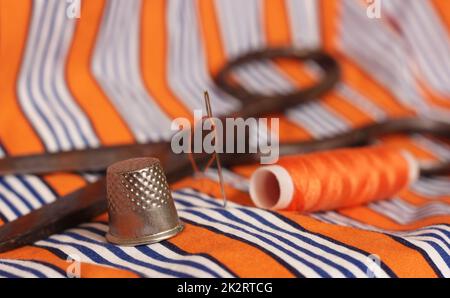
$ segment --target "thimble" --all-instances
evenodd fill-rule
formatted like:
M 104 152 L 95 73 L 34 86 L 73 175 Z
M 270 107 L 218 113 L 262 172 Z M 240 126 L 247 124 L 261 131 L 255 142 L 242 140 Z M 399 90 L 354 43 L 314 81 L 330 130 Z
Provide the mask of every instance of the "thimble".
M 178 216 L 165 175 L 158 159 L 154 158 L 134 158 L 112 164 L 107 170 L 107 190 L 109 221 L 109 230 L 106 237 L 109 242 L 121 245 L 138 245 L 158 242 L 178 234 L 184 228 Z

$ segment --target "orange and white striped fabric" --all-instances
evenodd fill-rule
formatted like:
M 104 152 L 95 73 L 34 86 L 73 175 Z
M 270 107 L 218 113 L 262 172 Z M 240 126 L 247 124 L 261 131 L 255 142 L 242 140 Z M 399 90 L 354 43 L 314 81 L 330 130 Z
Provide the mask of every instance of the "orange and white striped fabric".
M 229 59 L 250 50 L 267 46 L 284 45 L 313 48 L 322 47 L 337 58 L 343 68 L 343 79 L 334 90 L 316 102 L 288 111 L 280 116 L 281 141 L 324 137 L 387 118 L 417 114 L 424 117 L 450 119 L 450 2 L 445 0 L 414 1 L 400 0 L 382 1 L 381 18 L 368 18 L 364 0 L 96 0 L 82 1 L 79 18 L 67 14 L 74 1 L 44 0 L 0 0 L 0 155 L 8 156 L 169 139 L 171 119 L 182 116 L 191 119 L 193 109 L 202 108 L 202 90 L 209 89 L 215 114 L 225 114 L 240 107 L 237 100 L 219 92 L 213 85 L 212 75 Z M 307 215 L 291 212 L 270 212 L 253 207 L 247 191 L 247 179 L 255 168 L 241 166 L 225 172 L 227 194 L 232 202 L 227 209 L 221 209 L 220 191 L 213 171 L 201 179 L 187 178 L 172 186 L 180 218 L 186 223 L 186 230 L 176 237 L 161 243 L 138 247 L 117 247 L 105 242 L 107 215 L 26 247 L 0 254 L 0 277 L 65 277 L 70 258 L 80 257 L 82 277 L 298 277 L 362 277 L 375 275 L 382 277 L 450 277 L 450 180 L 446 177 L 421 179 L 409 189 L 388 200 L 357 207 Z M 42 176 L 0 176 L 0 222 L 9 222 L 97 179 L 93 174 L 56 173 Z M 314 70 L 308 66 L 301 69 L 285 60 L 243 69 L 238 78 L 248 86 L 259 90 L 288 89 L 304 85 L 314 79 Z M 405 148 L 421 159 L 450 159 L 450 144 L 422 136 L 396 136 L 382 139 L 385 143 Z

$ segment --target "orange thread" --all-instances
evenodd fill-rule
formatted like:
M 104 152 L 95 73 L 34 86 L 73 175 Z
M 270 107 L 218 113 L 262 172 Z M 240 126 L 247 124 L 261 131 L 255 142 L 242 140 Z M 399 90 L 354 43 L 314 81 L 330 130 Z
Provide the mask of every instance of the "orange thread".
M 311 212 L 354 206 L 377 200 L 385 199 L 393 196 L 410 184 L 411 174 L 412 168 L 417 166 L 408 161 L 404 153 L 396 149 L 380 146 L 372 147 L 345 149 L 341 149 L 310 154 L 284 157 L 279 160 L 278 165 L 285 169 L 291 178 L 294 188 L 292 199 L 287 207 L 280 208 L 284 210 Z M 251 195 L 255 202 L 259 201 L 265 204 L 264 208 L 272 208 L 275 204 L 267 205 L 267 198 L 279 198 L 282 191 L 282 182 L 279 178 L 277 184 L 269 183 L 269 180 L 261 180 L 253 186 L 258 190 Z M 266 188 L 262 191 L 258 188 Z

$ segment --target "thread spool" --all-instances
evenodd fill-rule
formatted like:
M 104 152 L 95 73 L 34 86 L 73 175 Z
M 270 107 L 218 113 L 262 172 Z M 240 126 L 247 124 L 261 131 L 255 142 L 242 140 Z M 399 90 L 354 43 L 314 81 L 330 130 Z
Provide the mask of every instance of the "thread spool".
M 417 179 L 419 174 L 419 165 L 412 155 L 408 152 L 381 146 L 372 147 L 341 149 L 309 154 L 283 157 L 274 165 L 261 167 L 254 172 L 250 180 L 250 195 L 254 204 L 258 207 L 266 209 L 308 212 L 328 210 L 359 205 L 374 201 L 392 197 Z

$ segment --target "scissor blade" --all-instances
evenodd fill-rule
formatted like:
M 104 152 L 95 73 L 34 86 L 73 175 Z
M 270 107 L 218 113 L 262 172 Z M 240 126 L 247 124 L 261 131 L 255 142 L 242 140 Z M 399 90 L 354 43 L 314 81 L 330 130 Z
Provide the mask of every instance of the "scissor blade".
M 134 157 L 143 156 L 158 156 L 170 149 L 170 143 L 166 142 L 157 142 L 159 143 L 136 144 L 124 145 L 82 150 L 77 150 L 54 153 L 50 153 L 12 157 L 7 157 L 0 160 L 0 175 L 15 174 L 42 174 L 54 172 L 73 171 L 103 171 L 111 164 L 118 161 Z
M 0 227 L 0 252 L 4 252 L 46 238 L 52 234 L 77 225 L 78 224 L 89 220 L 102 213 L 106 210 L 106 195 L 105 178 L 98 181 L 59 199 L 54 202 L 44 206 Z

